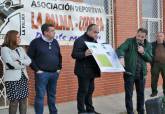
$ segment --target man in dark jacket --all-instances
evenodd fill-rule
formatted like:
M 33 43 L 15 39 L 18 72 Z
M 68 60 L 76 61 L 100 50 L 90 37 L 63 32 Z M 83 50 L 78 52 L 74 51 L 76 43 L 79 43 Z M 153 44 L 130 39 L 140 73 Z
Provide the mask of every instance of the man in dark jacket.
M 157 83 L 159 78 L 159 74 L 161 73 L 163 80 L 163 92 L 165 96 L 165 42 L 164 40 L 165 36 L 163 32 L 159 32 L 157 35 L 157 37 L 156 41 L 152 43 L 153 56 L 154 56 L 153 60 L 151 64 L 151 73 L 152 77 L 151 78 L 151 82 L 152 94 L 149 96 L 153 97 L 156 96 L 158 92 L 157 87 Z
M 134 114 L 133 109 L 133 104 L 132 100 L 134 84 L 135 84 L 136 88 L 137 96 L 137 108 L 138 114 L 144 114 L 144 96 L 145 80 L 147 72 L 146 62 L 151 62 L 152 60 L 152 50 L 151 45 L 147 42 L 146 38 L 147 34 L 147 30 L 142 28 L 141 28 L 139 29 L 138 30 L 136 36 L 132 38 L 128 38 L 117 50 L 117 53 L 119 57 L 121 62 L 125 68 L 124 78 L 125 94 L 125 101 L 127 112 L 129 114 Z
M 78 79 L 78 87 L 77 98 L 77 102 L 78 114 L 85 114 L 86 112 L 94 114 L 101 114 L 97 112 L 96 112 L 93 105 L 92 100 L 92 95 L 94 91 L 94 80 L 96 77 L 100 77 L 100 70 L 93 56 L 91 50 L 88 49 L 85 43 L 85 41 L 89 42 L 93 42 L 96 43 L 97 37 L 98 32 L 99 34 L 98 27 L 94 24 L 92 24 L 88 26 L 87 31 L 86 33 L 77 39 L 74 43 L 72 54 L 72 58 L 76 59 L 74 73 L 77 75 Z M 85 108 L 86 105 L 86 110 Z
M 55 29 L 53 25 L 51 24 L 43 24 L 41 28 L 42 34 L 43 34 L 42 37 L 34 39 L 30 44 L 28 52 L 28 54 L 32 60 L 31 67 L 34 70 L 35 74 L 35 91 L 36 93 L 34 105 L 35 110 L 35 114 L 43 114 L 44 104 L 44 100 L 45 92 L 47 92 L 48 104 L 50 114 L 57 114 L 57 109 L 55 105 L 57 103 L 55 102 L 56 96 L 56 90 L 57 82 L 61 68 L 62 68 L 62 57 L 60 52 L 60 48 L 58 43 L 56 39 L 54 39 L 55 33 Z

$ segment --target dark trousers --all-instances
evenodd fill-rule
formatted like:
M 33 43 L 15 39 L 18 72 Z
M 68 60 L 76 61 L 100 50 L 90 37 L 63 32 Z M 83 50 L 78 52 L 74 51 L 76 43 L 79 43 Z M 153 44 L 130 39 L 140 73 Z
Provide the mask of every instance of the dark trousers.
M 93 112 L 94 110 L 93 104 L 92 101 L 92 95 L 94 91 L 94 78 L 78 78 L 78 85 L 77 100 L 77 104 L 78 112 L 80 113 L 89 112 Z M 85 107 L 86 105 L 86 109 Z
M 19 114 L 26 114 L 27 110 L 27 98 L 23 98 L 25 99 L 11 101 L 9 103 L 9 114 L 16 114 L 17 112 L 17 108 L 19 103 Z
M 151 75 L 152 75 L 151 79 L 151 83 L 152 93 L 158 93 L 157 87 L 159 76 L 160 72 L 161 73 L 163 80 L 163 92 L 165 96 L 165 64 L 160 64 L 162 63 L 155 62 L 152 67 L 151 70 Z
M 146 79 L 137 78 L 139 79 L 133 79 L 132 76 L 126 75 L 124 75 L 124 79 L 125 93 L 125 103 L 127 111 L 128 114 L 134 114 L 133 109 L 133 103 L 132 99 L 133 95 L 134 84 L 135 84 L 137 96 L 137 108 L 138 114 L 144 114 L 144 100 L 145 102 L 144 96 L 145 80 Z
M 47 90 L 47 96 L 48 106 L 50 114 L 57 114 L 57 109 L 55 105 L 56 103 L 56 89 L 58 77 L 59 74 L 56 72 L 50 73 L 52 72 L 42 72 L 44 73 L 40 73 L 36 74 L 35 79 L 35 89 L 36 93 L 34 106 L 35 110 L 35 114 L 43 114 L 44 104 L 44 97 Z

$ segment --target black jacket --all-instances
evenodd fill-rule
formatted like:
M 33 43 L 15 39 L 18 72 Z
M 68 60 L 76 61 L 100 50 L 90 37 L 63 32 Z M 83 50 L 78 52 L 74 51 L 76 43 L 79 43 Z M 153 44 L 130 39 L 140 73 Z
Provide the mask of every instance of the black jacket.
M 85 34 L 80 37 L 79 38 L 75 40 L 71 57 L 76 60 L 75 62 L 75 66 L 74 73 L 79 77 L 83 77 L 87 78 L 90 77 L 88 78 L 95 77 L 100 77 L 100 70 L 93 56 L 91 56 L 85 57 L 85 52 L 88 48 L 85 43 L 85 41 L 90 42 L 98 43 L 95 41 L 94 40 L 94 39 L 90 37 L 85 33 Z
M 151 64 L 152 67 L 154 65 L 152 64 L 156 61 L 153 60 L 155 60 L 154 56 L 155 58 L 155 54 L 157 43 L 157 41 L 153 42 L 152 43 L 152 50 L 153 58 Z M 163 45 L 165 48 L 165 42 L 164 40 Z

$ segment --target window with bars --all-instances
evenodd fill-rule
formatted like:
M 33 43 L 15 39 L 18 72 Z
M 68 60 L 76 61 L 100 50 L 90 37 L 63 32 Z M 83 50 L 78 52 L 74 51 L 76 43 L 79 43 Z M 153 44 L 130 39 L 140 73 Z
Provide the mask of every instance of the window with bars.
M 142 21 L 142 26 L 148 30 L 148 41 L 151 42 L 155 41 L 156 36 L 155 36 L 157 32 L 161 32 L 163 29 L 163 18 L 162 20 L 163 15 L 161 14 L 163 14 L 162 5 L 163 1 L 161 0 L 142 0 L 142 17 L 143 23 Z
M 114 45 L 114 13 L 113 4 L 113 0 L 86 0 L 82 1 L 84 2 L 91 5 L 103 6 L 105 10 L 106 16 L 106 43 L 108 43 L 112 45 L 113 47 Z

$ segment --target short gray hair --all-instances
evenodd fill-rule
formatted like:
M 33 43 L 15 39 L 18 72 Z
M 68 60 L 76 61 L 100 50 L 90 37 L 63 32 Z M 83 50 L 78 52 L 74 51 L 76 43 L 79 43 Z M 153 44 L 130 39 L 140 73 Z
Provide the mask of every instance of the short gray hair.
M 87 28 L 86 32 L 91 32 L 89 31 L 93 30 L 94 27 L 98 25 L 95 24 L 90 24 Z

